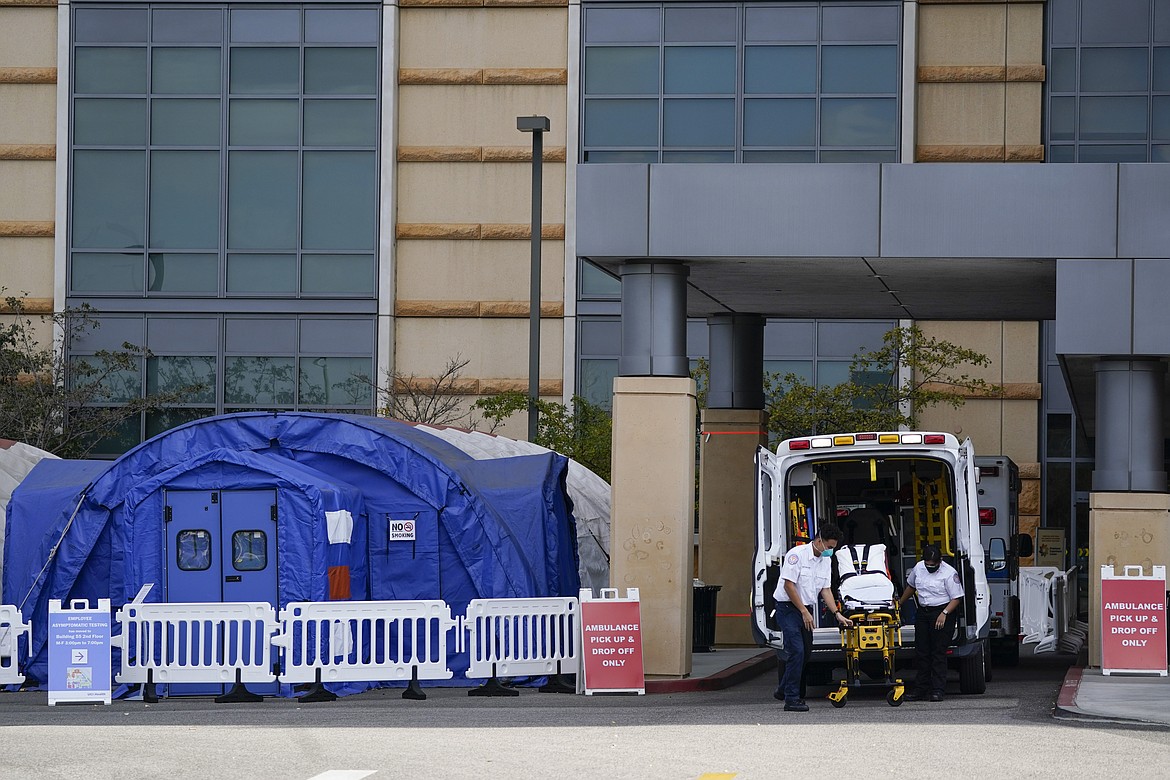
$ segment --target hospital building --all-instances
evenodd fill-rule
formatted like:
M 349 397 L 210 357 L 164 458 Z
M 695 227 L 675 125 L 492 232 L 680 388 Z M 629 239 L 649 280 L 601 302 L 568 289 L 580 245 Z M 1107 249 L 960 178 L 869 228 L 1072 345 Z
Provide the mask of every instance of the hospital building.
M 131 341 L 152 351 L 127 386 L 145 394 L 199 381 L 207 391 L 130 422 L 102 447 L 111 456 L 181 423 L 213 414 L 254 409 L 373 413 L 377 395 L 363 377 L 436 377 L 453 357 L 467 360 L 459 385 L 469 398 L 528 387 L 531 135 L 517 131 L 517 116 L 544 115 L 539 393 L 551 401 L 580 395 L 614 410 L 613 585 L 641 588 L 646 619 L 675 632 L 688 627 L 692 575 L 721 585 L 718 641 L 747 644 L 754 520 L 754 448 L 765 443 L 763 373 L 793 371 L 820 385 L 847 380 L 851 358 L 900 324 L 987 354 L 992 365 L 976 372 L 1004 392 L 923 412 L 920 427 L 972 438 L 977 453 L 1007 455 L 1020 467 L 1022 524 L 1065 530 L 1066 564 L 1086 576 L 1101 563 L 1169 563 L 1166 372 L 1170 338 L 1170 154 L 1170 0 L 744 0 L 739 2 L 600 0 L 399 0 L 381 3 L 0 0 L 0 284 L 39 313 L 92 305 L 102 326 L 68 348 L 78 358 Z M 647 673 L 686 674 L 691 651 L 647 649 Z M 698 410 L 691 366 L 710 359 L 706 407 Z M 624 543 L 653 538 L 648 561 L 624 556 Z M 503 432 L 524 437 L 523 420 Z

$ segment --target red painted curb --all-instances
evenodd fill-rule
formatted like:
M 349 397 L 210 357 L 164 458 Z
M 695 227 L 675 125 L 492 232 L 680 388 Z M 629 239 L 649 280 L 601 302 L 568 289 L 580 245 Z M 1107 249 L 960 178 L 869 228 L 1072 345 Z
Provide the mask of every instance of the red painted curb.
M 1076 705 L 1076 699 L 1084 669 L 1080 667 L 1070 667 L 1067 673 L 1058 695 L 1056 706 L 1061 709 L 1074 709 Z
M 758 655 L 710 676 L 696 678 L 645 680 L 645 690 L 647 694 L 678 693 L 721 690 L 759 675 L 774 667 L 777 661 L 774 651 L 765 651 Z

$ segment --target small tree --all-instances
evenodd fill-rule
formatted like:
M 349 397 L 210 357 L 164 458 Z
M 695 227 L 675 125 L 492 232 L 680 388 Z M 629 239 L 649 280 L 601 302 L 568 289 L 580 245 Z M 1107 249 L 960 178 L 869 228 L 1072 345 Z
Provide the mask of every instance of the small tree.
M 852 430 L 895 430 L 901 426 L 916 427 L 920 411 L 942 403 L 958 409 L 970 395 L 994 396 L 1002 392 L 1000 387 L 966 373 L 972 368 L 989 366 L 990 360 L 985 354 L 925 335 L 917 326 L 893 328 L 883 336 L 883 347 L 855 355 L 850 367 L 850 381 L 834 386 L 812 386 L 797 374 L 769 374 L 765 381 L 769 430 L 779 438 Z
M 579 396 L 573 396 L 570 406 L 541 399 L 536 402 L 538 412 L 537 435 L 535 443 L 572 458 L 591 470 L 606 481 L 610 481 L 612 438 L 612 421 L 610 415 L 602 408 Z M 474 405 L 492 424 L 490 430 L 495 431 L 507 418 L 528 408 L 528 395 L 519 391 L 509 391 L 477 400 Z
M 405 375 L 400 372 L 387 372 L 385 387 L 378 388 L 378 415 L 406 421 L 438 425 L 463 425 L 470 428 L 476 427 L 470 411 L 461 411 L 462 400 L 469 393 L 461 384 L 462 370 L 471 362 L 457 355 L 448 359 L 442 372 L 437 377 L 421 378 L 415 374 Z
M 29 311 L 24 296 L 4 296 L 5 311 L 0 328 L 0 437 L 21 441 L 63 457 L 86 458 L 101 441 L 116 434 L 127 421 L 143 413 L 171 405 L 205 389 L 199 384 L 181 387 L 175 391 L 144 396 L 141 392 L 142 361 L 152 355 L 147 349 L 124 342 L 118 350 L 102 350 L 86 356 L 67 356 L 66 345 L 100 325 L 89 306 L 44 315 Z M 40 334 L 52 332 L 53 340 L 43 344 Z

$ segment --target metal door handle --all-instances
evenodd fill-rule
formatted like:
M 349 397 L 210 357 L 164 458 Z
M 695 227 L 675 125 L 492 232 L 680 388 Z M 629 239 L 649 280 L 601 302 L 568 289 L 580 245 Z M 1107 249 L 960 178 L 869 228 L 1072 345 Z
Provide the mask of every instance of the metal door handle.
M 243 578 L 239 575 L 231 575 L 225 577 L 225 582 L 241 582 Z

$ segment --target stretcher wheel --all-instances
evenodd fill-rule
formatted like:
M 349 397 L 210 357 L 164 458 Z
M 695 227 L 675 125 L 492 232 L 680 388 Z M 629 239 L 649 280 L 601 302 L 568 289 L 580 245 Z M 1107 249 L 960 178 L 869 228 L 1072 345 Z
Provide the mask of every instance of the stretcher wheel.
M 893 707 L 899 706 L 903 703 L 904 697 L 904 690 L 890 690 L 887 695 L 886 699 L 888 704 Z
M 835 708 L 841 708 L 845 707 L 848 702 L 847 696 L 842 696 L 839 698 L 830 698 L 831 705 Z

